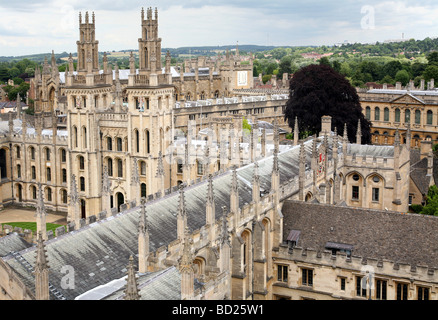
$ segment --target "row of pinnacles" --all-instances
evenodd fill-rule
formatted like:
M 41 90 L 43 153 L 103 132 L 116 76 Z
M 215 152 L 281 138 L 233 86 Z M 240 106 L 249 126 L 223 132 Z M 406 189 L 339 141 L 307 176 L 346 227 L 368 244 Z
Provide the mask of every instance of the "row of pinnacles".
M 213 245 L 226 246 L 219 251 L 221 256 L 216 263 L 211 265 L 205 283 L 210 283 L 212 289 L 219 284 L 212 279 L 219 276 L 224 282 L 220 284 L 227 288 L 225 296 L 229 298 L 235 298 L 231 288 L 231 253 L 238 249 L 232 246 L 243 223 L 252 219 L 258 221 L 268 212 L 267 208 L 277 208 L 273 217 L 275 245 L 282 243 L 281 226 L 282 222 L 281 217 L 275 217 L 281 199 L 287 198 L 298 191 L 300 200 L 304 200 L 304 191 L 309 181 L 315 180 L 317 176 L 306 168 L 304 159 L 305 153 L 304 141 L 298 141 L 298 126 L 296 121 L 294 132 L 294 145 L 300 145 L 300 164 L 299 177 L 280 185 L 278 156 L 279 150 L 278 126 L 274 126 L 274 145 L 271 190 L 268 194 L 261 195 L 257 158 L 253 165 L 254 171 L 252 186 L 252 203 L 239 207 L 239 192 L 236 167 L 233 167 L 229 209 L 224 208 L 221 221 L 215 221 L 214 205 L 213 174 L 207 177 L 208 184 L 206 214 L 206 225 L 199 230 L 195 230 L 190 234 L 187 229 L 187 215 L 184 196 L 185 183 L 166 191 L 141 200 L 140 211 L 138 248 L 139 256 L 139 272 L 153 271 L 162 269 L 177 261 L 182 275 L 181 288 L 182 298 L 190 299 L 199 298 L 199 293 L 195 292 L 193 283 L 194 277 L 193 257 L 191 255 L 194 251 L 198 252 Z M 155 253 L 149 252 L 149 237 L 146 213 L 146 201 L 157 201 L 178 190 L 179 194 L 179 201 L 177 218 L 177 239 L 167 245 L 157 249 Z M 67 228 L 67 232 L 80 229 L 90 224 L 105 220 L 110 215 L 124 214 L 127 210 L 135 210 L 139 208 L 134 200 L 123 206 L 120 213 L 113 209 L 109 212 L 103 211 L 97 216 L 91 216 L 87 219 L 72 219 Z M 52 235 L 45 231 L 45 210 L 43 201 L 39 201 L 36 215 L 39 228 L 38 233 L 43 240 L 49 239 Z M 326 164 L 326 172 L 330 172 L 329 168 L 336 169 L 338 137 L 335 129 L 332 162 Z M 323 120 L 322 133 L 330 132 L 330 118 L 326 116 Z M 319 199 L 321 203 L 329 203 L 325 192 L 319 192 Z M 348 140 L 345 127 L 342 148 L 346 151 Z M 312 148 L 312 156 L 315 156 L 315 140 L 313 137 Z M 324 133 L 324 145 L 328 143 L 328 135 Z M 61 236 L 64 231 L 58 230 L 55 236 Z M 360 128 L 357 135 L 357 142 L 360 143 Z M 42 199 L 42 191 L 39 185 L 39 198 Z M 75 201 L 74 194 L 70 196 L 71 201 Z M 139 296 L 133 295 L 128 295 L 135 298 Z M 335 198 L 340 197 L 335 193 Z M 399 145 L 399 139 L 395 146 Z

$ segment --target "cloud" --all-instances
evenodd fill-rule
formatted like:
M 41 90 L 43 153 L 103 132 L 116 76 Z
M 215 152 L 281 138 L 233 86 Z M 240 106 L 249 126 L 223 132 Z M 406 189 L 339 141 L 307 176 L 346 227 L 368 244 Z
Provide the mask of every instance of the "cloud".
M 236 44 L 283 45 L 330 45 L 347 40 L 354 42 L 372 42 L 401 37 L 403 31 L 406 37 L 422 39 L 428 36 L 434 36 L 437 26 L 438 5 L 436 1 L 422 0 L 414 2 L 389 0 L 385 1 L 369 0 L 341 0 L 334 2 L 315 0 L 251 0 L 231 1 L 196 0 L 188 1 L 163 0 L 157 3 L 159 18 L 159 34 L 162 39 L 162 47 L 169 47 Z M 26 51 L 32 53 L 49 52 L 53 49 L 57 52 L 75 52 L 78 35 L 78 12 L 94 11 L 96 15 L 96 37 L 99 41 L 99 50 L 137 49 L 138 45 L 137 41 L 141 34 L 140 19 L 141 6 L 147 7 L 143 0 L 118 1 L 110 2 L 102 0 L 71 0 L 67 2 L 59 0 L 23 0 L 19 2 L 0 0 L 2 15 L 0 26 L 1 55 L 19 55 Z M 364 28 L 364 20 L 370 11 L 363 11 L 362 8 L 372 8 L 374 28 Z

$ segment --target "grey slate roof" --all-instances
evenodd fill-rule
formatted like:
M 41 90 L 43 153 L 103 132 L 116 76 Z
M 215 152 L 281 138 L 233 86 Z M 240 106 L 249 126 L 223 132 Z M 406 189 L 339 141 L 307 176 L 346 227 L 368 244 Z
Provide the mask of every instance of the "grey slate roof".
M 400 263 L 406 263 L 412 265 L 426 265 L 434 268 L 438 268 L 438 217 L 413 214 L 402 214 L 395 212 L 317 204 L 295 201 L 286 201 L 283 206 L 284 222 L 284 242 L 291 229 L 302 231 L 297 246 L 323 251 L 327 242 L 343 243 L 353 245 L 352 255 L 369 258 L 384 259 Z
M 173 266 L 161 271 L 146 273 L 148 274 L 139 274 L 137 282 L 140 296 L 140 300 L 181 300 L 181 275 L 176 267 Z M 126 282 L 123 278 L 123 286 L 112 294 L 107 296 L 102 300 L 118 300 L 123 299 Z
M 67 299 L 72 299 L 94 288 L 125 276 L 127 263 L 131 255 L 135 256 L 138 252 L 137 235 L 137 225 L 139 214 L 139 206 L 89 225 L 79 230 L 62 235 L 46 242 L 48 261 L 50 268 L 49 282 Z M 150 231 L 150 247 L 151 253 L 177 239 L 176 229 L 177 223 L 176 219 L 179 195 L 177 191 L 157 200 L 147 202 L 146 207 Z M 207 189 L 207 180 L 185 188 L 185 198 L 189 229 L 193 231 L 199 229 L 205 225 L 205 213 Z M 213 186 L 215 194 L 215 204 L 216 220 L 222 216 L 222 206 L 229 207 L 232 174 L 230 170 L 213 178 Z M 280 184 L 298 175 L 299 171 L 299 145 L 279 154 Z M 255 165 L 251 164 L 238 169 L 240 207 L 252 201 L 252 179 Z M 34 276 L 15 257 L 8 255 L 2 259 L 11 266 L 30 289 L 34 291 Z M 269 191 L 271 187 L 271 179 L 273 155 L 259 161 L 260 184 L 262 189 Z M 62 289 L 61 280 L 66 274 L 60 271 L 64 266 L 70 266 L 74 268 L 75 284 L 74 289 Z M 20 251 L 20 255 L 33 267 L 35 261 L 35 246 Z M 307 168 L 310 168 L 312 145 L 312 138 L 305 142 L 306 161 Z M 330 148 L 333 139 L 329 138 Z M 328 157 L 331 158 L 331 150 Z
M 394 155 L 394 147 L 392 146 L 367 145 L 356 144 L 349 144 L 347 148 L 347 154 L 356 154 L 356 156 L 366 156 L 387 157 L 393 157 Z
M 5 257 L 8 253 L 13 252 L 20 251 L 32 246 L 32 245 L 27 242 L 20 236 L 15 232 L 14 232 L 2 237 L 0 237 L 0 257 Z

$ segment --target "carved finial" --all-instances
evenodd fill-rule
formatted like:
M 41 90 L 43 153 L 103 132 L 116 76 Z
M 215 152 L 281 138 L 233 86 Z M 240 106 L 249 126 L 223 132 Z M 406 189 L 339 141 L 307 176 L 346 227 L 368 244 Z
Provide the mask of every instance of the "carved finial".
M 347 125 L 345 122 L 344 125 L 343 139 L 347 144 L 349 140 L 348 139 Z
M 207 204 L 212 205 L 214 205 L 214 197 L 213 182 L 213 178 L 212 174 L 209 174 L 208 179 L 207 197 Z
M 134 268 L 134 260 L 132 254 L 129 259 L 129 262 L 127 274 L 127 279 L 126 288 L 124 292 L 125 293 L 124 300 L 139 300 L 140 296 L 139 294 L 139 290 L 137 284 L 137 279 L 136 274 Z
M 227 209 L 224 205 L 222 208 L 222 221 L 221 240 L 221 244 L 225 244 L 231 245 L 231 243 L 228 229 L 227 210 Z
M 237 167 L 238 166 L 234 165 L 232 171 L 232 188 L 231 186 L 232 192 L 237 192 L 238 190 L 238 184 L 237 171 Z
M 35 271 L 40 271 L 40 272 L 49 268 L 49 266 L 47 260 L 45 245 L 43 237 L 41 230 L 38 234 L 36 250 L 36 256 Z
M 184 193 L 185 183 L 181 183 L 179 187 L 179 198 L 178 211 L 178 215 L 184 217 L 187 215 L 186 210 L 185 204 L 185 200 Z
M 185 228 L 184 242 L 183 247 L 183 251 L 180 263 L 180 270 L 182 271 L 187 270 L 191 270 L 193 261 L 192 254 L 191 249 L 192 251 L 192 245 L 193 241 L 190 235 L 190 233 L 188 227 Z

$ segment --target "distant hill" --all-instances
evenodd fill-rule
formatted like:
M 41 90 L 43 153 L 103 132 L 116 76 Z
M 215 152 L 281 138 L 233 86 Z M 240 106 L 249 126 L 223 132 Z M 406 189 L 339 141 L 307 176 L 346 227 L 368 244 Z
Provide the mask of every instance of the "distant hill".
M 227 49 L 231 51 L 231 50 L 236 49 L 236 45 L 226 45 L 224 46 L 207 46 L 191 47 L 169 48 L 162 48 L 162 53 L 170 52 L 172 56 L 185 55 L 214 55 L 218 52 L 226 52 Z M 43 62 L 46 56 L 50 61 L 51 52 L 48 53 L 42 53 L 29 55 L 17 56 L 0 56 L 0 62 L 6 62 L 17 61 L 25 59 L 41 63 Z M 281 46 L 270 46 L 248 45 L 239 45 L 239 50 L 246 52 L 252 52 L 252 53 L 271 50 Z M 61 53 L 55 53 L 56 59 L 61 59 L 69 56 L 69 53 L 65 52 Z M 126 50 L 117 50 L 117 52 L 137 52 L 137 49 L 128 49 Z M 73 56 L 76 56 L 76 53 L 72 53 Z M 98 53 L 103 54 L 103 51 Z

